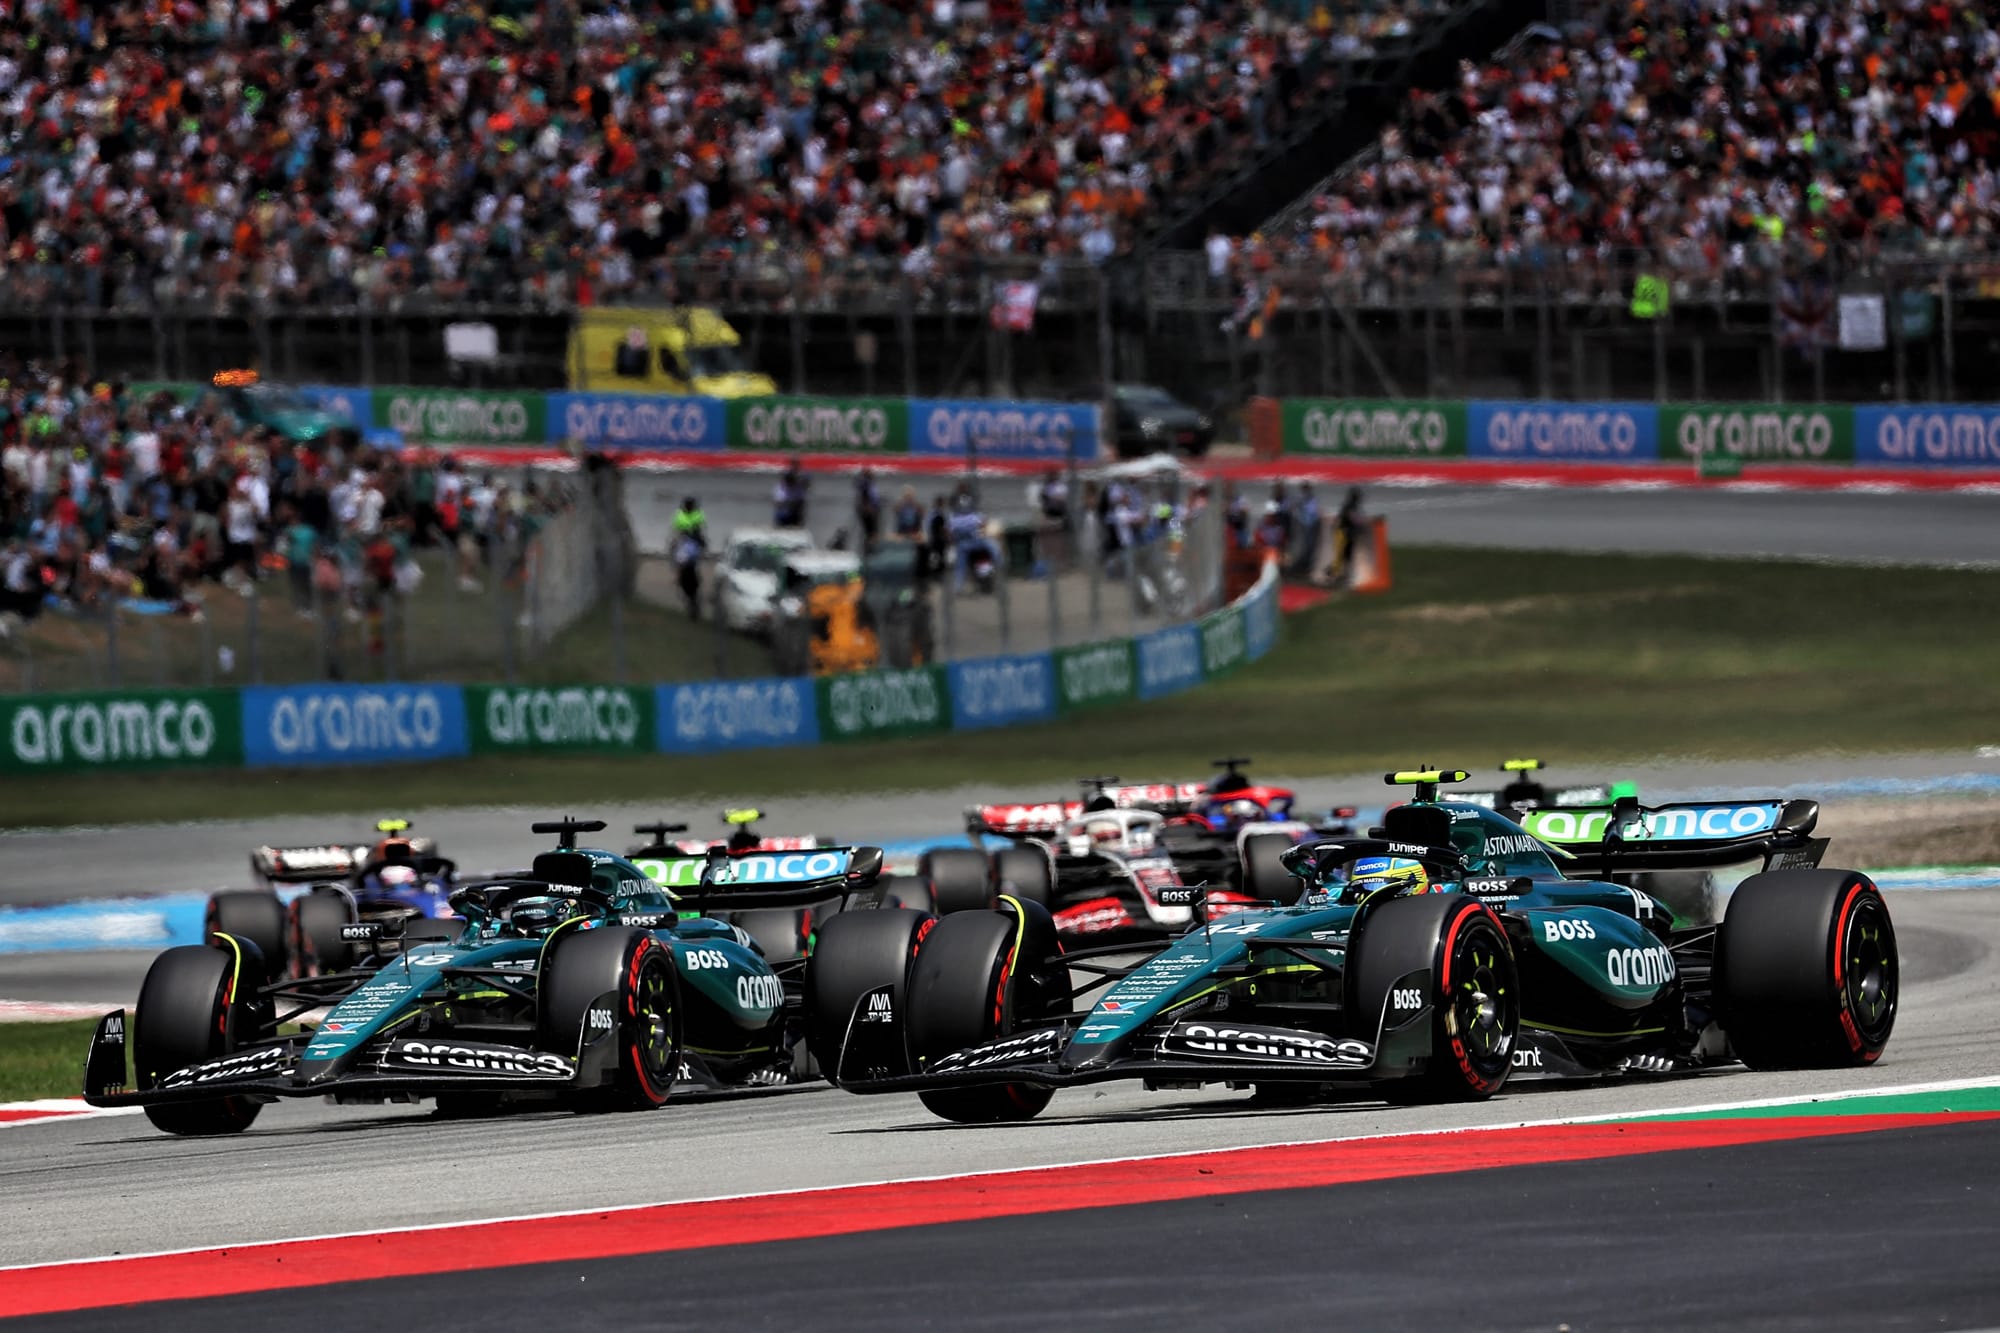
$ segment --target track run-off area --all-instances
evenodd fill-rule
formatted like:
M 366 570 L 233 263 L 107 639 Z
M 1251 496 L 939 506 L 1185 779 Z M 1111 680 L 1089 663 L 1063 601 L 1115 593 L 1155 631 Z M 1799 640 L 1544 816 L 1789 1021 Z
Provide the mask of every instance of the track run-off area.
M 1233 1327 L 1306 1320 L 1368 1328 L 2000 1327 L 2000 1007 L 1992 1002 L 2000 891 L 1884 876 L 1902 951 L 1904 986 L 1896 1032 L 1880 1065 L 1856 1072 L 1745 1072 L 1578 1084 L 1514 1083 L 1489 1103 L 1393 1108 L 1364 1094 L 1304 1108 L 1266 1108 L 1225 1089 L 1149 1093 L 1128 1084 L 1065 1091 L 1030 1124 L 970 1128 L 937 1121 L 911 1097 L 857 1097 L 820 1085 L 673 1103 L 651 1114 L 583 1117 L 547 1111 L 450 1122 L 417 1108 L 278 1103 L 232 1140 L 174 1140 L 135 1114 L 0 1120 L 0 1313 L 59 1328 L 262 1326 L 484 1328 L 498 1321 L 693 1327 L 1012 1327 L 1043 1320 L 1120 1327 Z M 1992 496 L 1610 493 L 1384 489 L 1393 534 L 1430 541 L 1718 552 L 1960 565 L 2000 560 Z M 342 820 L 319 818 L 8 834 L 0 843 L 0 906 L 184 897 L 243 882 L 251 845 L 319 839 Z M 1963 753 L 1718 764 L 1661 761 L 1622 769 L 1653 799 L 1752 793 L 1822 797 L 1837 865 L 1844 812 L 1898 810 L 1921 822 L 1930 796 L 2000 791 L 2000 763 L 1969 737 Z M 947 839 L 967 801 L 1011 796 L 971 785 L 962 790 L 789 801 L 771 827 L 904 845 Z M 0 1000 L 129 1005 L 150 953 L 103 949 L 0 953 Z M 519 809 L 411 812 L 466 863 L 508 864 L 537 849 L 528 820 L 563 813 L 607 817 L 613 829 L 677 812 L 638 807 L 565 811 L 558 799 Z M 1383 801 L 1378 774 L 1294 782 L 1306 807 Z

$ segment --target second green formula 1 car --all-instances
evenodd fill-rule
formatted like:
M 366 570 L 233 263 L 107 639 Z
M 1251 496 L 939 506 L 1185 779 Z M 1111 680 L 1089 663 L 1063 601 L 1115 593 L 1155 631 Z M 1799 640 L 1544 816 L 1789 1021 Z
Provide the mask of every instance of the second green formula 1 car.
M 1738 1061 L 1755 1068 L 1862 1066 L 1880 1057 L 1895 1023 L 1899 961 L 1887 903 L 1864 874 L 1820 867 L 1815 802 L 1770 800 L 1641 807 L 1629 800 L 1559 848 L 1490 808 L 1437 798 L 1439 784 L 1465 780 L 1463 772 L 1416 771 L 1388 778 L 1416 789 L 1370 836 L 1301 844 L 1285 860 L 1306 885 L 1297 906 L 1237 912 L 1198 925 L 1130 964 L 1130 948 L 1061 951 L 1047 910 L 1021 900 L 935 919 L 911 910 L 843 914 L 825 925 L 804 976 L 807 1036 L 834 1082 L 856 1093 L 916 1092 L 934 1113 L 955 1121 L 1023 1120 L 1042 1111 L 1056 1088 L 1124 1078 L 1163 1088 L 1223 1083 L 1293 1099 L 1341 1082 L 1362 1082 L 1393 1101 L 1488 1098 L 1516 1075 L 1578 1078 L 1697 1070 Z M 1610 880 L 1609 874 L 1740 861 L 1758 856 L 1766 867 L 1735 889 L 1722 924 L 1683 928 L 1650 895 Z M 1103 976 L 1112 983 L 1085 1006 L 1075 1000 Z

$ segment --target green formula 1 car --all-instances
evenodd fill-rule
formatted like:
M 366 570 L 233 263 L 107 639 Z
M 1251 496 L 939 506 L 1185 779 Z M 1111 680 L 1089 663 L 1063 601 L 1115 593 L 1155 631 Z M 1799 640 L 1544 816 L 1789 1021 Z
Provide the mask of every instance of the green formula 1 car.
M 1493 810 L 1437 797 L 1439 783 L 1464 781 L 1462 771 L 1391 774 L 1417 791 L 1368 836 L 1302 844 L 1285 855 L 1305 890 L 1296 906 L 1236 912 L 1204 922 L 1131 964 L 1131 946 L 1063 952 L 1046 909 L 1009 897 L 996 909 L 932 918 L 911 910 L 849 913 L 825 923 L 805 975 L 807 1036 L 834 1082 L 856 1093 L 917 1092 L 934 1113 L 959 1122 L 1033 1117 L 1060 1087 L 1126 1078 L 1165 1088 L 1224 1083 L 1290 1099 L 1355 1080 L 1396 1101 L 1488 1098 L 1514 1076 L 1586 1077 L 1695 1070 L 1738 1060 L 1755 1068 L 1866 1065 L 1881 1055 L 1896 1018 L 1899 961 L 1889 911 L 1875 885 L 1856 871 L 1817 868 L 1826 840 L 1812 837 L 1817 803 L 1779 800 L 1641 807 L 1627 799 L 1608 817 L 1542 827 L 1561 847 Z M 1655 899 L 1608 876 L 1742 860 L 1751 855 L 1766 867 L 1736 888 L 1722 924 L 1680 929 Z M 1112 983 L 1085 1006 L 1076 999 L 1105 977 Z
M 541 1100 L 581 1110 L 658 1107 L 678 1082 L 718 1090 L 784 1083 L 809 1070 L 797 1045 L 799 960 L 774 966 L 745 930 L 701 914 L 716 908 L 773 907 L 867 893 L 881 870 L 880 848 L 842 846 L 793 855 L 712 853 L 675 866 L 673 890 L 615 853 L 575 847 L 576 834 L 602 830 L 603 822 L 567 820 L 533 826 L 561 839 L 524 874 L 457 884 L 450 898 L 452 932 L 389 952 L 380 948 L 386 924 L 361 921 L 343 929 L 362 956 L 345 970 L 273 983 L 256 944 L 224 933 L 208 944 L 166 950 L 146 975 L 130 1025 L 122 1009 L 100 1020 L 86 1064 L 85 1099 L 95 1106 L 141 1105 L 156 1127 L 177 1134 L 222 1134 L 247 1129 L 265 1103 L 280 1097 L 321 1096 L 352 1102 L 437 1100 L 447 1110 L 476 1111 L 514 1100 Z M 128 1041 L 137 1085 L 126 1091 Z

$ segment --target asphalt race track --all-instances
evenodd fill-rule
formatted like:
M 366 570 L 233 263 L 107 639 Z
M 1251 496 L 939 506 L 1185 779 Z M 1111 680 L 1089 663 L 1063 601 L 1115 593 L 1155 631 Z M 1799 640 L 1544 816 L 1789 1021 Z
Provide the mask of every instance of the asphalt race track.
M 1461 1174 L 1243 1194 L 711 1249 L 701 1253 L 563 1262 L 164 1303 L 143 1311 L 149 1328 L 376 1327 L 388 1318 L 422 1329 L 486 1329 L 500 1310 L 512 1321 L 677 1329 L 810 1327 L 815 1329 L 1089 1327 L 1207 1328 L 1344 1326 L 1367 1329 L 1957 1329 L 2000 1322 L 2000 1282 L 1968 1255 L 1990 1256 L 2000 1238 L 2000 1214 L 1990 1179 L 1968 1187 L 1957 1160 L 2000 1156 L 2000 1124 L 1989 1122 L 1825 1140 L 1687 1151 L 1576 1164 L 1498 1167 Z M 129 1329 L 135 1315 L 128 1307 L 33 1320 L 49 1330 Z

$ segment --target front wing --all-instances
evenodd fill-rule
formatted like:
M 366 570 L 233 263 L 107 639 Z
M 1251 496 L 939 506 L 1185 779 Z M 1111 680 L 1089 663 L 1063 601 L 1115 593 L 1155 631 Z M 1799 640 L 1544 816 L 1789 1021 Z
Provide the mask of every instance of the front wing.
M 918 1073 L 898 1072 L 896 1053 L 882 1048 L 900 1037 L 889 1025 L 880 1026 L 884 989 L 869 993 L 858 1006 L 834 1081 L 848 1091 L 861 1094 L 918 1091 L 982 1084 L 1017 1083 L 1062 1088 L 1125 1079 L 1157 1084 L 1380 1081 L 1422 1072 L 1431 1056 L 1432 1006 L 1398 1015 L 1382 1028 L 1377 1041 L 1332 1037 L 1316 1032 L 1229 1021 L 1225 1014 L 1170 1020 L 1123 1043 L 1105 1058 L 1069 1059 L 1065 1055 L 1078 1024 L 1071 1021 L 1018 1033 L 940 1058 Z
M 307 1035 L 259 1044 L 169 1073 L 154 1087 L 137 1091 L 125 1089 L 125 1013 L 120 1009 L 100 1020 L 86 1068 L 85 1102 L 100 1107 L 140 1106 L 211 1100 L 225 1096 L 282 1097 L 433 1095 L 439 1092 L 516 1092 L 566 1089 L 579 1081 L 579 1059 L 492 1042 L 425 1036 L 384 1038 L 363 1050 L 357 1062 L 336 1073 L 310 1078 L 302 1063 Z

